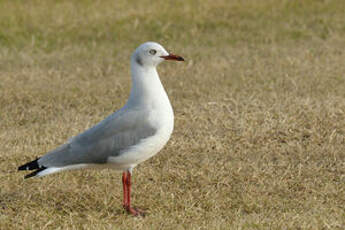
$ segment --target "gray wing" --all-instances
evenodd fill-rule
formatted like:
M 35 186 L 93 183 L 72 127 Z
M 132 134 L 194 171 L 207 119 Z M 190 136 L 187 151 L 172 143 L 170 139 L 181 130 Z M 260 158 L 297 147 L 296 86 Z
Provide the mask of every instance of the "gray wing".
M 106 163 L 109 156 L 118 156 L 130 147 L 138 143 L 143 139 L 147 138 L 155 134 L 157 130 L 148 120 L 146 112 L 140 111 L 140 112 L 133 110 L 129 111 L 125 111 L 122 109 L 107 118 L 95 126 L 73 138 L 69 142 L 46 154 L 38 160 L 39 164 L 45 167 L 61 167 L 74 164 L 89 164 L 87 163 L 99 164 Z

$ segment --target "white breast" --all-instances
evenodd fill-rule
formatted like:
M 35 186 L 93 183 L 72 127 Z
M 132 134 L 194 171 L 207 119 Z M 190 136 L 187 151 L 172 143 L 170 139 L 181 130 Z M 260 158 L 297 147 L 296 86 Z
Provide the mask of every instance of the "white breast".
M 154 127 L 157 127 L 157 131 L 154 135 L 147 138 L 143 139 L 137 144 L 129 148 L 118 156 L 108 158 L 108 167 L 119 170 L 125 170 L 133 168 L 140 163 L 150 158 L 159 152 L 164 146 L 168 141 L 172 133 L 174 124 L 174 117 L 172 109 L 169 102 L 169 105 L 163 109 L 151 109 L 149 117 L 150 123 L 152 123 Z
M 156 132 L 153 136 L 143 139 L 137 144 L 130 147 L 116 157 L 109 157 L 108 160 L 109 167 L 116 169 L 123 170 L 132 169 L 138 164 L 148 159 L 158 153 L 162 149 L 169 139 L 173 130 L 174 122 L 174 117 L 171 105 L 167 95 L 162 85 L 155 67 L 147 68 L 140 67 L 133 61 L 131 62 L 132 82 L 132 87 L 131 94 L 126 106 L 130 109 L 133 108 L 139 112 L 137 113 L 148 114 L 147 118 L 150 125 L 157 128 Z

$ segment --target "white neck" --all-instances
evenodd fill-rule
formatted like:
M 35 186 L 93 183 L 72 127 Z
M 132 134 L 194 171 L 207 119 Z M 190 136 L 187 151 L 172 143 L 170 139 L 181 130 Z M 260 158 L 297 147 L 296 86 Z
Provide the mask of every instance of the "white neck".
M 131 60 L 131 66 L 132 86 L 130 96 L 127 104 L 133 106 L 138 106 L 143 107 L 149 106 L 154 107 L 158 106 L 163 106 L 165 105 L 171 107 L 168 97 L 160 80 L 156 67 L 152 66 L 146 67 L 138 64 L 135 60 Z

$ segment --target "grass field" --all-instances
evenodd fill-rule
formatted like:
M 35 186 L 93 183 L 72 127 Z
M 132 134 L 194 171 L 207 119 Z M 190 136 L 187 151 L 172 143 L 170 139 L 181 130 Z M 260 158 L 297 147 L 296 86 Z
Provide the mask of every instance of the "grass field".
M 93 1 L 89 0 L 77 1 L 2 1 L 0 3 L 0 229 L 273 229 L 345 229 L 345 0 L 253 0 L 153 1 Z M 130 91 L 129 56 L 138 45 L 148 40 L 157 41 L 170 50 L 185 57 L 186 63 L 164 63 L 158 69 L 175 111 L 175 130 L 168 144 L 158 155 L 138 166 L 133 173 L 133 204 L 147 210 L 146 218 L 135 218 L 124 213 L 121 206 L 122 200 L 121 174 L 110 170 L 96 171 L 74 171 L 24 181 L 23 174 L 16 171 L 18 166 L 52 149 L 101 120 L 124 104 Z

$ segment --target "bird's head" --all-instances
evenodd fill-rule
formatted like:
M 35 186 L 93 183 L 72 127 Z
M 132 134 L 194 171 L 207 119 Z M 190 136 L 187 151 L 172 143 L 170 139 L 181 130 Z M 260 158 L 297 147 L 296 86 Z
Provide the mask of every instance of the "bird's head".
M 153 42 L 146 42 L 139 46 L 135 51 L 132 56 L 132 61 L 136 63 L 138 65 L 144 67 L 155 67 L 160 63 L 165 60 L 185 61 L 184 60 L 181 56 L 180 56 L 172 54 L 166 51 L 160 44 Z

